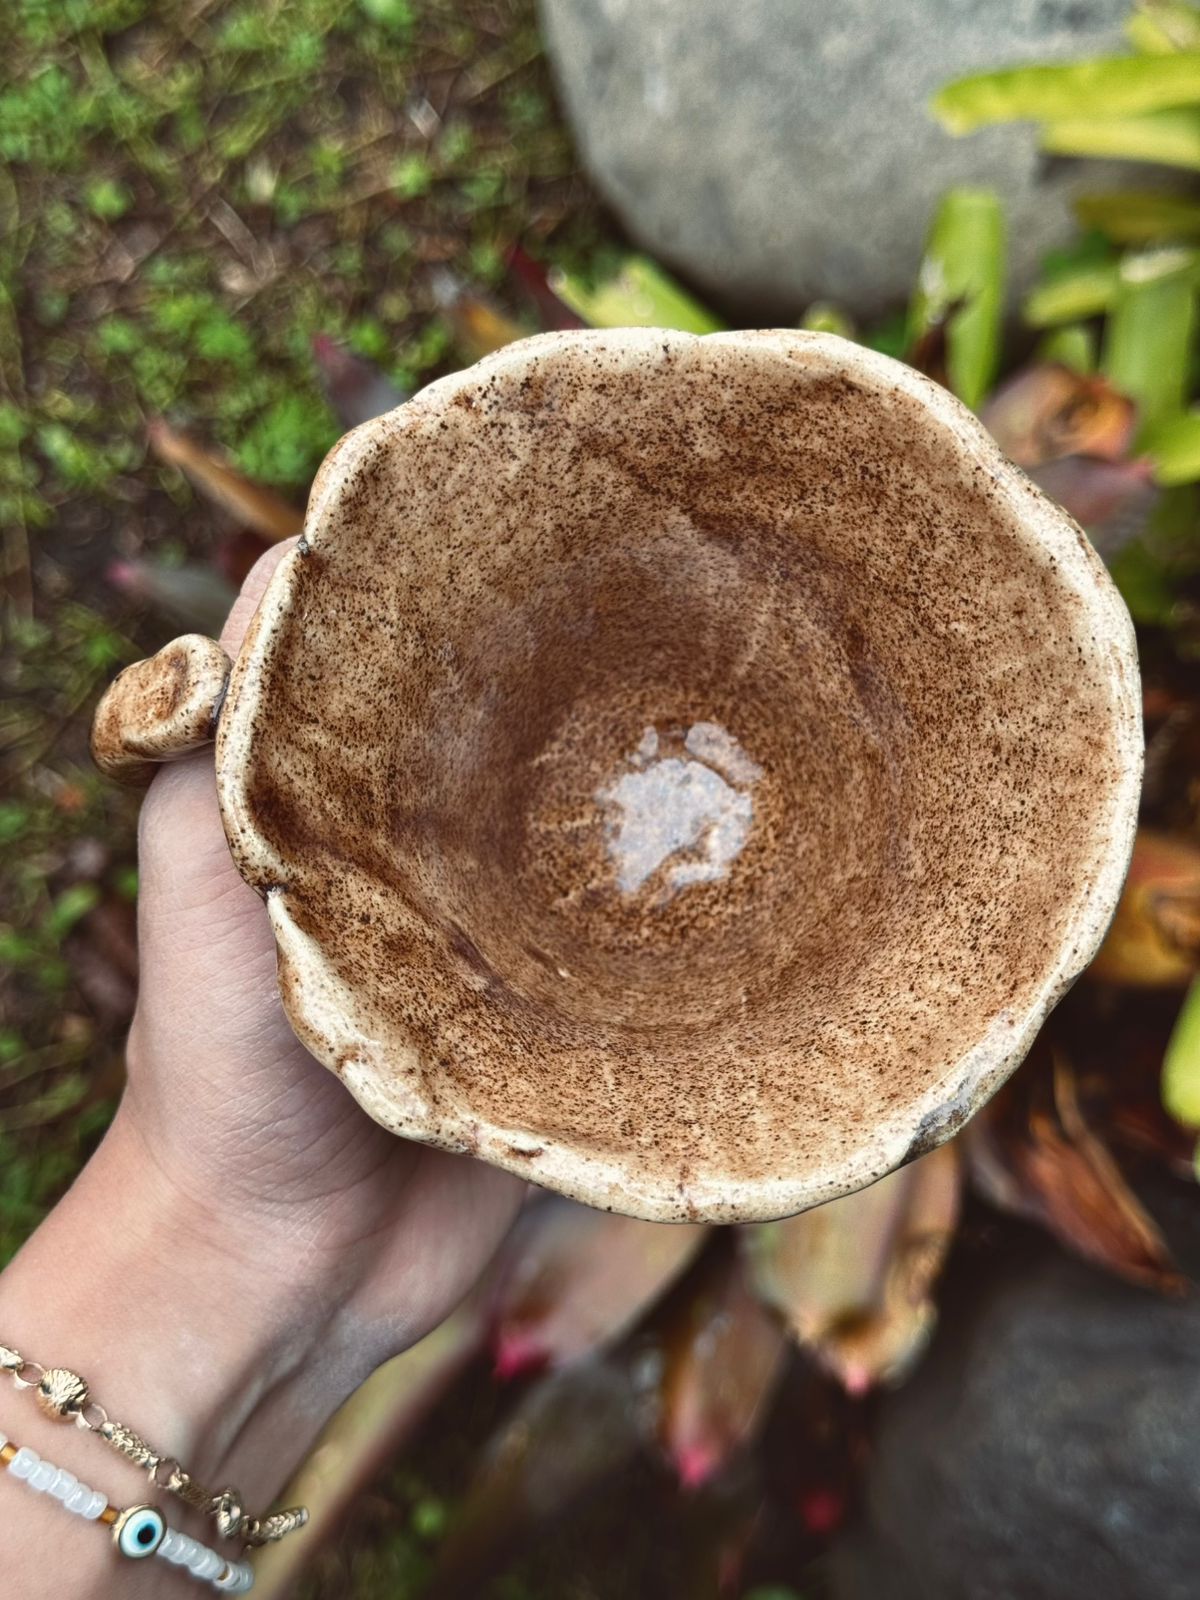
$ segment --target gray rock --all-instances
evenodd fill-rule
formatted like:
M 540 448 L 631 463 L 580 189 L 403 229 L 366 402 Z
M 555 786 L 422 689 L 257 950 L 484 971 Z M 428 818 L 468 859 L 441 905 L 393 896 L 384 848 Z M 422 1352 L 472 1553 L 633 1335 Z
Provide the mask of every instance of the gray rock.
M 882 1405 L 861 1518 L 833 1555 L 834 1600 L 978 1600 L 1196 1600 L 1200 1585 L 1200 1297 L 1171 1301 L 1128 1287 L 1038 1242 L 980 1290 L 961 1284 L 918 1375 Z M 1179 1262 L 1194 1275 L 1200 1265 L 1200 1207 L 1195 1190 L 1178 1186 L 1191 1216 L 1173 1233 Z
M 1014 285 L 1028 282 L 1043 252 L 1070 233 L 1069 195 L 1110 181 L 1122 169 L 1039 158 L 1029 126 L 993 128 L 957 140 L 942 132 L 926 110 L 930 93 L 951 77 L 982 68 L 1119 50 L 1130 0 L 540 0 L 544 34 L 562 97 L 585 164 L 635 239 L 710 295 L 764 318 L 768 311 L 793 317 L 812 297 L 832 298 L 862 313 L 907 297 L 935 199 L 951 183 L 996 186 L 1008 205 Z

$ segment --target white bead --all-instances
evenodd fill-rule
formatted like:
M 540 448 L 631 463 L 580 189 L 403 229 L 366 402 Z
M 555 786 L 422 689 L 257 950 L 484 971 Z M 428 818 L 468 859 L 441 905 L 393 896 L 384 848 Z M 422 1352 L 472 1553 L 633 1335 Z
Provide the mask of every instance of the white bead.
M 227 1570 L 222 1577 L 214 1582 L 214 1587 L 224 1592 L 238 1592 L 242 1576 L 242 1570 L 239 1564 L 230 1563 Z
M 171 1559 L 178 1565 L 185 1566 L 189 1564 L 193 1554 L 198 1547 L 195 1541 L 190 1536 L 180 1533 L 175 1555 Z
M 92 1491 L 86 1484 L 79 1481 L 70 1492 L 65 1502 L 66 1509 L 75 1514 L 82 1514 L 91 1501 Z
M 65 1503 L 68 1497 L 77 1485 L 78 1480 L 75 1475 L 65 1469 L 58 1469 L 54 1482 L 50 1486 L 48 1491 L 51 1496 Z
M 156 1555 L 166 1560 L 171 1560 L 171 1552 L 177 1543 L 179 1536 L 175 1530 L 168 1527 L 156 1551 Z
M 108 1499 L 101 1491 L 92 1491 L 91 1498 L 88 1504 L 81 1513 L 85 1520 L 96 1520 L 108 1506 Z
M 0 1449 L 3 1449 L 8 1442 L 8 1438 L 4 1433 L 0 1432 Z
M 218 1552 L 212 1549 L 206 1549 L 203 1566 L 197 1575 L 203 1579 L 209 1580 L 218 1575 L 224 1568 L 224 1559 Z
M 52 1463 L 42 1459 L 38 1464 L 28 1479 L 29 1487 L 37 1492 L 44 1493 L 48 1491 L 57 1475 L 59 1469 Z
M 203 1545 L 197 1544 L 187 1564 L 189 1571 L 198 1578 L 203 1578 L 208 1575 L 206 1570 L 211 1552 Z
M 28 1481 L 41 1458 L 33 1451 L 27 1447 L 21 1447 L 10 1464 L 9 1470 L 16 1478 Z

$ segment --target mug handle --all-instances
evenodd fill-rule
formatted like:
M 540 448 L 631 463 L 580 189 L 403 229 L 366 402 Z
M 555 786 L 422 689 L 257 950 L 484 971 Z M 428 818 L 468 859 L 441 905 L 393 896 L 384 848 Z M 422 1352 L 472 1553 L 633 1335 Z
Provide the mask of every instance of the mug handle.
M 181 757 L 212 741 L 231 672 L 231 660 L 220 644 L 200 634 L 187 634 L 172 641 L 151 657 L 135 663 L 120 673 L 101 698 L 92 721 L 91 750 L 96 765 L 108 776 L 131 786 L 146 786 L 154 774 L 156 764 Z

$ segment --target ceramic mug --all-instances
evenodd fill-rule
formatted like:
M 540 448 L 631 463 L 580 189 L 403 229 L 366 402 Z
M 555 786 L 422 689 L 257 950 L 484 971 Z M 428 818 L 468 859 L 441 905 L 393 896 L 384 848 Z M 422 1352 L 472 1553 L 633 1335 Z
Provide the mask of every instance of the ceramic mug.
M 658 1220 L 762 1221 L 859 1188 L 951 1135 L 1021 1060 L 1048 1011 L 1093 954 L 1115 906 L 1131 847 L 1141 767 L 1139 683 L 1132 624 L 1082 532 L 1003 457 L 977 421 L 943 389 L 899 363 L 826 334 L 626 330 L 545 334 L 513 345 L 344 437 L 319 471 L 301 540 L 278 567 L 232 669 L 212 641 L 184 638 L 120 676 L 98 711 L 93 746 L 102 766 L 134 776 L 216 733 L 216 785 L 237 868 L 264 897 L 277 942 L 282 1000 L 297 1035 L 376 1119 L 401 1135 L 472 1154 L 586 1202 Z

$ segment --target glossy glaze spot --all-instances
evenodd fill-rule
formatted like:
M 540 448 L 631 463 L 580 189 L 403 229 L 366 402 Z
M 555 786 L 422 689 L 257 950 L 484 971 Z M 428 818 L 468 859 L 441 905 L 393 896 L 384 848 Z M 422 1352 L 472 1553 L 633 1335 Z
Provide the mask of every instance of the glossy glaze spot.
M 655 880 L 669 893 L 689 884 L 711 882 L 725 876 L 747 840 L 754 818 L 752 786 L 763 774 L 719 723 L 695 723 L 680 740 L 684 754 L 669 754 L 655 727 L 648 727 L 625 772 L 608 788 L 597 791 L 597 800 L 617 814 L 609 829 L 608 847 L 619 889 L 630 895 Z

